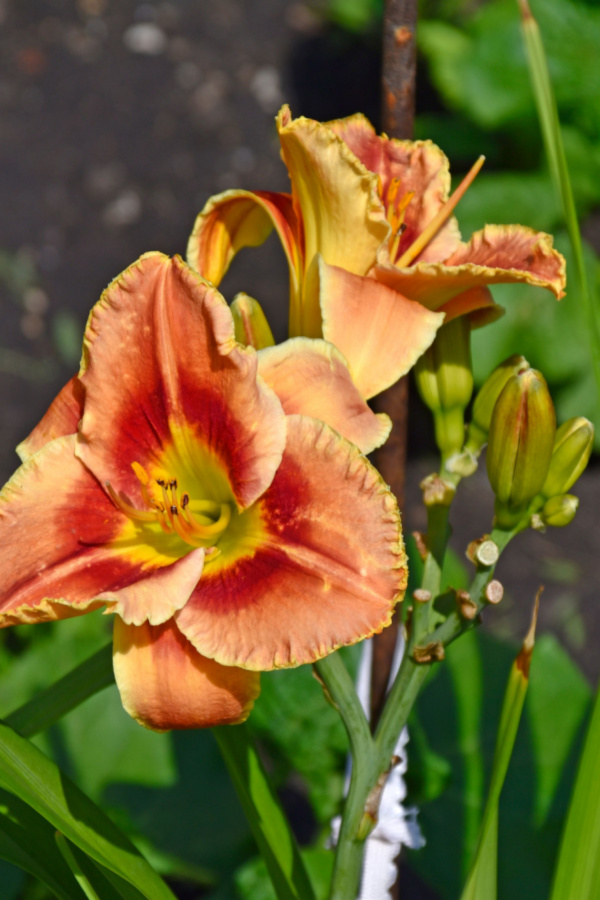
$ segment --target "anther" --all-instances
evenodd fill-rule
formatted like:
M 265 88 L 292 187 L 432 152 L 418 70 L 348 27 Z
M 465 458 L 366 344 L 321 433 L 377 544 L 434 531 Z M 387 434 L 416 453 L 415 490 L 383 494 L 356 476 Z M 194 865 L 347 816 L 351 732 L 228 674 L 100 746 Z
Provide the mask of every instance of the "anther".
M 156 479 L 157 484 L 162 487 L 165 487 L 165 480 L 163 479 Z
M 170 508 L 170 510 L 171 514 L 176 515 L 178 515 L 178 511 L 177 506 L 173 505 Z
M 172 489 L 176 490 L 178 486 L 177 480 L 175 479 L 171 479 L 169 482 L 169 488 Z
M 190 498 L 189 499 L 189 495 L 187 492 L 182 495 L 181 501 L 181 505 L 182 509 L 184 509 L 188 506 Z

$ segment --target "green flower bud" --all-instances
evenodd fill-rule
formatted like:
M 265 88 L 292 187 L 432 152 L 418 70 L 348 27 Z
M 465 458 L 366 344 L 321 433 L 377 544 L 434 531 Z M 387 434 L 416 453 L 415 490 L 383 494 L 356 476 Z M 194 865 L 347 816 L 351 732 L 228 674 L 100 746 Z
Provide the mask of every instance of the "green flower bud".
M 464 442 L 464 411 L 470 401 L 473 388 L 470 347 L 470 324 L 467 316 L 460 316 L 440 328 L 432 345 L 417 362 L 415 368 L 416 383 L 422 399 L 433 413 L 437 444 L 444 457 L 461 450 Z
M 260 305 L 256 300 L 244 293 L 238 293 L 231 304 L 230 308 L 233 316 L 235 329 L 235 339 L 242 344 L 252 346 L 257 350 L 274 345 L 275 341 L 271 329 Z
M 495 405 L 490 425 L 486 462 L 489 480 L 496 496 L 496 519 L 499 527 L 512 527 L 522 518 L 529 503 L 540 492 L 546 478 L 552 454 L 556 428 L 555 412 L 547 385 L 541 373 L 533 369 L 526 370 L 510 377 L 500 394 Z
M 585 469 L 593 447 L 594 427 L 590 421 L 582 417 L 577 417 L 569 420 L 559 427 L 556 434 L 549 470 L 541 493 L 547 498 L 566 493 L 577 480 Z
M 574 518 L 579 505 L 579 499 L 573 495 L 567 494 L 554 496 L 547 501 L 540 513 L 540 517 L 545 525 L 556 527 L 562 527 L 568 525 Z
M 525 357 L 515 354 L 497 366 L 481 387 L 475 399 L 472 412 L 472 419 L 469 427 L 466 448 L 474 454 L 478 454 L 487 440 L 494 407 L 499 396 L 510 377 L 529 368 L 529 364 Z

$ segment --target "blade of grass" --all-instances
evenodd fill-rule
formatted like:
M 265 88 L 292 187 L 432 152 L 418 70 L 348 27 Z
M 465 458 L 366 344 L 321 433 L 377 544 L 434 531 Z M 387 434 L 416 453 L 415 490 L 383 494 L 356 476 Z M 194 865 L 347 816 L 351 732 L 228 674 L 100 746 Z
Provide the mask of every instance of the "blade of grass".
M 590 350 L 599 398 L 600 394 L 600 322 L 586 273 L 582 242 L 560 127 L 557 107 L 542 39 L 537 22 L 533 16 L 527 0 L 519 0 L 522 19 L 522 28 L 533 90 L 545 147 L 551 173 L 561 200 L 564 217 L 575 261 L 576 273 L 590 337 Z
M 581 758 L 560 848 L 557 867 L 555 873 L 551 900 L 597 900 L 600 881 L 600 689 L 596 699 Z
M 475 856 L 460 900 L 494 900 L 497 896 L 497 860 L 499 799 L 512 753 L 529 681 L 529 672 L 534 643 L 540 593 L 542 589 L 537 594 L 530 628 L 511 670 L 503 703 L 493 764 L 489 791 Z
M 277 894 L 278 900 L 315 900 L 314 890 L 301 857 L 297 844 L 279 800 L 270 783 L 250 733 L 245 725 L 216 727 L 212 729 L 222 755 Z

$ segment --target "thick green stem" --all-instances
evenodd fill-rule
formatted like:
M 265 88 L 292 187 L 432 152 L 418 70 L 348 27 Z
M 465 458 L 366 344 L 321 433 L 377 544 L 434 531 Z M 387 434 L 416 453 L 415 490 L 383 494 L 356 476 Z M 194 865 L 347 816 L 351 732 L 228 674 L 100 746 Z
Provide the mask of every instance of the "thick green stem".
M 337 652 L 317 662 L 315 668 L 341 717 L 349 738 L 352 760 L 352 771 L 348 793 L 345 801 L 330 892 L 330 900 L 345 900 L 358 896 L 364 841 L 372 824 L 365 815 L 367 797 L 373 783 L 373 768 L 375 760 L 374 746 L 368 722 L 358 699 L 353 682 L 340 656 Z

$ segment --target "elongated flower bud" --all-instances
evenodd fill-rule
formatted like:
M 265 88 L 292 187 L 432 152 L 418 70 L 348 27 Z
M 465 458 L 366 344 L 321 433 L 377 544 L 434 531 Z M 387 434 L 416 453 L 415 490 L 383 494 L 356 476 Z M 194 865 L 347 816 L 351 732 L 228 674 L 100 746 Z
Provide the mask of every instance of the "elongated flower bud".
M 553 497 L 547 500 L 540 514 L 540 518 L 545 525 L 556 527 L 563 527 L 569 524 L 574 518 L 578 508 L 579 503 L 579 499 L 573 495 L 567 494 L 553 496 Z
M 513 527 L 524 514 L 527 506 L 541 490 L 547 475 L 553 449 L 556 427 L 555 411 L 547 385 L 541 373 L 533 369 L 528 369 L 509 378 L 495 405 L 490 426 L 486 461 L 489 479 L 496 496 L 496 520 L 499 527 Z
M 524 356 L 514 354 L 498 365 L 483 384 L 476 397 L 473 406 L 471 422 L 469 426 L 466 448 L 473 453 L 477 455 L 487 440 L 494 407 L 499 396 L 510 377 L 528 369 L 530 365 Z
M 460 316 L 440 328 L 432 345 L 418 361 L 415 367 L 415 374 L 418 390 L 423 400 L 433 413 L 437 444 L 444 457 L 461 450 L 464 442 L 464 411 L 470 400 L 473 388 L 470 347 L 470 324 L 467 316 Z
M 257 350 L 274 345 L 275 341 L 271 329 L 260 305 L 256 300 L 244 293 L 238 293 L 232 302 L 230 308 L 233 316 L 235 329 L 235 337 L 238 342 L 253 347 Z
M 594 427 L 590 421 L 582 417 L 577 417 L 569 420 L 557 429 L 553 451 L 547 476 L 541 492 L 547 498 L 566 493 L 577 480 L 585 469 L 593 447 Z

